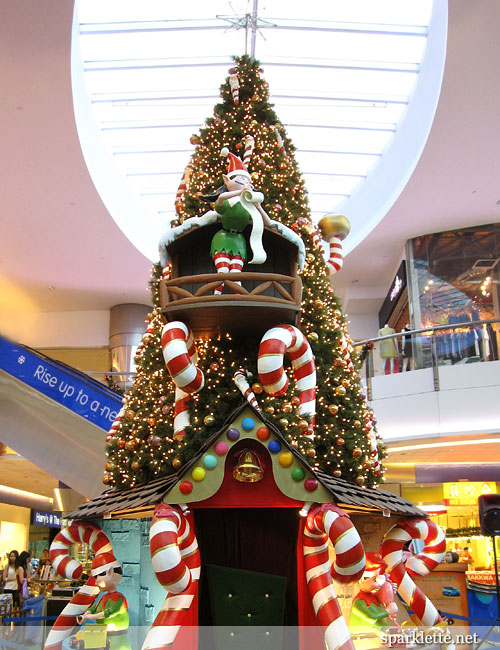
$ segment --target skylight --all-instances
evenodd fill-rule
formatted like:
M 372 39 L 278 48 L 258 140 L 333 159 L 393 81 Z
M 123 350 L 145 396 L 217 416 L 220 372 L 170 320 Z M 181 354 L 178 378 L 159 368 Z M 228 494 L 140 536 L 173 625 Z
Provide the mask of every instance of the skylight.
M 347 251 L 361 241 L 387 212 L 413 171 L 429 131 L 440 89 L 446 34 L 446 9 L 440 1 L 434 8 L 432 0 L 364 0 L 304 2 L 196 0 L 176 4 L 159 0 L 77 0 L 73 36 L 73 81 L 76 117 L 86 163 L 98 190 L 111 215 L 133 243 L 151 260 L 157 261 L 156 243 L 174 216 L 174 199 L 182 173 L 194 149 L 189 140 L 212 114 L 222 84 L 232 63 L 232 56 L 254 51 L 263 69 L 277 114 L 297 148 L 296 157 L 308 190 L 313 219 L 317 221 L 326 213 L 341 212 L 351 220 L 353 234 L 346 244 Z

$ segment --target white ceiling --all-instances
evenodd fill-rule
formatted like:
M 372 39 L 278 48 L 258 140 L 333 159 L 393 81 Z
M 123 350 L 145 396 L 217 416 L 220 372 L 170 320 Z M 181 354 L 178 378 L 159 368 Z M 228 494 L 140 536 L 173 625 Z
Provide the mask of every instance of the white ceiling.
M 105 309 L 123 302 L 149 303 L 148 285 L 150 264 L 124 237 L 105 209 L 84 166 L 73 115 L 70 68 L 72 4 L 66 0 L 17 0 L 0 7 L 0 77 L 3 91 L 0 101 L 2 132 L 1 164 L 0 263 L 0 332 L 3 314 L 21 314 L 24 308 L 54 311 Z M 451 0 L 449 10 L 448 49 L 441 97 L 428 142 L 411 180 L 391 210 L 368 238 L 347 256 L 343 271 L 335 279 L 335 284 L 346 296 L 346 309 L 355 313 L 372 312 L 387 290 L 401 258 L 407 237 L 462 226 L 499 221 L 498 148 L 500 89 L 498 78 L 500 7 L 498 0 L 481 0 L 481 11 L 469 0 Z

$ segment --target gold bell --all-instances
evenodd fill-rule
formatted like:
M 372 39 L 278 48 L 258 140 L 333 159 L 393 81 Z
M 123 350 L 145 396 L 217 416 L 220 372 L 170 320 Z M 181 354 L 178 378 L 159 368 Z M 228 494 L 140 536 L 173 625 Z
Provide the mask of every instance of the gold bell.
M 242 451 L 238 459 L 238 461 L 233 471 L 233 478 L 241 482 L 255 483 L 261 480 L 264 475 L 264 471 L 261 465 L 259 458 L 256 453 L 248 449 Z
M 319 221 L 318 226 L 323 237 L 327 241 L 334 237 L 337 237 L 342 240 L 346 238 L 350 231 L 350 222 L 345 216 L 336 214 L 327 214 Z

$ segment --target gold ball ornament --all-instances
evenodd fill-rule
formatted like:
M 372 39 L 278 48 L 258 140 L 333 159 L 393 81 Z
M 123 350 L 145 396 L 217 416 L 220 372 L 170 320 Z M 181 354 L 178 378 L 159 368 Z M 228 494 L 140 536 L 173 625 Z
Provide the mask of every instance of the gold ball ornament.
M 316 453 L 315 449 L 311 448 L 310 448 L 306 451 L 306 455 L 309 457 L 314 458 L 316 457 Z
M 309 423 L 305 420 L 300 420 L 298 423 L 299 428 L 301 431 L 305 431 L 309 427 Z
M 312 263 L 315 261 L 315 257 L 314 254 L 310 253 L 309 252 L 306 256 L 306 259 L 307 263 L 311 264 Z
M 174 469 L 179 469 L 182 465 L 182 461 L 178 458 L 174 458 L 172 462 L 172 465 Z
M 135 438 L 131 440 L 128 440 L 125 444 L 125 448 L 129 451 L 134 451 L 137 445 Z
M 252 101 L 256 102 L 260 101 L 260 96 L 258 94 L 254 94 L 252 97 Z
M 314 305 L 319 309 L 323 308 L 324 306 L 323 300 L 317 299 L 315 300 L 314 301 Z
M 266 412 L 272 415 L 275 413 L 275 408 L 272 406 L 269 406 L 265 407 L 265 412 Z
M 199 137 L 196 135 L 192 135 L 189 140 L 192 145 L 196 145 L 199 141 Z
M 340 478 L 342 474 L 341 470 L 337 470 L 339 469 L 333 471 L 333 476 L 336 478 Z
M 133 420 L 135 417 L 135 412 L 132 410 L 130 409 L 126 411 L 125 415 L 125 419 L 129 421 Z
M 357 485 L 361 487 L 364 486 L 365 482 L 365 478 L 361 475 L 356 477 L 355 482 Z
M 131 464 L 131 469 L 134 471 L 138 471 L 140 468 L 140 463 L 137 461 L 133 461 Z
M 334 311 L 334 315 L 339 318 L 343 315 L 342 314 L 341 310 L 337 309 L 335 310 Z
M 300 405 L 300 398 L 297 396 L 293 396 L 290 401 L 293 406 L 296 407 Z
M 339 409 L 339 407 L 335 404 L 330 404 L 328 407 L 329 412 L 333 415 L 335 415 L 338 413 Z
M 289 402 L 285 402 L 282 406 L 282 411 L 286 413 L 290 413 L 293 411 L 293 407 L 291 403 Z
M 359 420 L 355 420 L 353 423 L 354 428 L 359 429 L 361 426 L 361 422 Z
M 206 426 L 210 426 L 214 424 L 215 422 L 215 418 L 213 415 L 209 414 L 210 415 L 205 416 L 203 421 Z
M 289 420 L 285 418 L 281 418 L 279 421 L 279 424 L 283 427 L 287 427 L 289 424 Z
M 252 172 L 251 175 L 251 179 L 254 181 L 258 181 L 259 177 L 259 173 L 257 172 Z
M 147 423 L 150 427 L 154 427 L 156 421 L 154 417 L 151 417 L 147 419 Z
M 342 384 L 345 388 L 349 387 L 350 383 L 348 379 L 343 379 L 341 383 L 342 383 Z
M 334 236 L 342 240 L 348 236 L 350 232 L 350 222 L 345 216 L 336 214 L 327 214 L 319 221 L 318 226 L 323 237 L 326 241 L 330 241 Z
M 345 396 L 346 392 L 346 388 L 342 385 L 338 386 L 335 388 L 336 395 L 341 396 Z
M 112 476 L 110 475 L 105 474 L 103 477 L 102 482 L 105 485 L 110 485 L 112 482 Z
M 357 459 L 361 457 L 363 452 L 362 451 L 359 447 L 355 447 L 352 453 L 353 457 Z
M 319 335 L 315 332 L 311 332 L 309 336 L 309 339 L 314 342 L 317 342 L 319 339 Z
M 261 394 L 263 391 L 263 385 L 257 382 L 252 385 L 252 391 L 256 394 Z

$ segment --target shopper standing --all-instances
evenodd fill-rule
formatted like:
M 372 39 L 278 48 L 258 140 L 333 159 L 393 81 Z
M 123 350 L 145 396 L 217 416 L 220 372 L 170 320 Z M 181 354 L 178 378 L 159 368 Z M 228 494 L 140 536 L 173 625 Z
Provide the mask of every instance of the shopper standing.
M 18 612 L 20 607 L 20 595 L 24 573 L 23 569 L 19 565 L 19 554 L 17 550 L 12 550 L 8 556 L 8 561 L 3 570 L 4 592 L 12 594 L 12 603 L 14 612 Z

